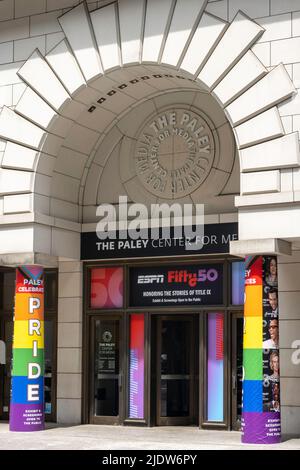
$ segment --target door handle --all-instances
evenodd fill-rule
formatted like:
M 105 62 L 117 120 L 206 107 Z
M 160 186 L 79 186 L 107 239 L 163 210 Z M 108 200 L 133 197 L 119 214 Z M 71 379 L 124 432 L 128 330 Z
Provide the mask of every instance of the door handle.
M 236 391 L 237 387 L 237 378 L 236 374 L 233 373 L 232 376 L 232 387 L 233 391 Z
M 6 363 L 6 345 L 4 341 L 0 340 L 0 364 L 5 365 Z
M 122 378 L 122 374 L 119 374 L 118 379 L 118 381 L 119 389 L 123 388 L 122 387 L 122 382 L 123 382 Z

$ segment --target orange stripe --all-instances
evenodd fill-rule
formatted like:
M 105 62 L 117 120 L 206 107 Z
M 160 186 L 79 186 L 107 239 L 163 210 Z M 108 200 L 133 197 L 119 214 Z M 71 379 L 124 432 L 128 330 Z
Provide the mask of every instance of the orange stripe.
M 263 296 L 262 285 L 245 285 L 245 294 L 244 317 L 261 317 L 262 320 L 263 308 L 262 298 Z
M 40 320 L 44 320 L 44 294 L 33 294 L 24 293 L 20 294 L 15 294 L 15 320 L 27 320 L 31 318 L 35 318 Z M 33 309 L 33 313 L 30 313 L 30 299 L 34 299 L 39 299 L 40 303 L 40 307 Z

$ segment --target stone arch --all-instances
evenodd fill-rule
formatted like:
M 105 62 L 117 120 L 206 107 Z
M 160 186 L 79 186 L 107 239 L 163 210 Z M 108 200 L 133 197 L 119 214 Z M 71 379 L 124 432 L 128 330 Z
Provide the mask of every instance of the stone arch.
M 268 71 L 253 52 L 252 47 L 264 32 L 263 28 L 239 11 L 230 24 L 204 11 L 207 1 L 192 0 L 160 1 L 123 0 L 105 6 L 90 13 L 84 2 L 58 18 L 66 37 L 44 57 L 37 49 L 19 70 L 18 74 L 27 86 L 15 109 L 3 108 L 0 117 L 0 137 L 4 140 L 0 182 L 5 217 L 17 212 L 23 213 L 18 220 L 24 222 L 39 222 L 53 231 L 66 230 L 78 237 L 87 187 L 91 187 L 97 179 L 94 160 L 99 146 L 111 146 L 108 136 L 115 132 L 123 113 L 160 92 L 182 89 L 199 91 L 208 96 L 222 109 L 232 129 L 238 150 L 241 173 L 241 196 L 237 198 L 237 206 L 261 204 L 261 195 L 276 194 L 278 202 L 284 201 L 286 190 L 281 185 L 282 173 L 299 171 L 299 147 L 297 133 L 285 134 L 278 108 L 279 104 L 294 95 L 296 91 L 283 65 L 279 65 Z M 51 240 L 44 252 L 59 254 Z M 157 85 L 151 86 L 148 76 L 161 78 Z M 63 162 L 64 168 L 57 171 L 58 162 Z M 60 192 L 58 198 L 51 197 L 56 190 Z M 44 251 L 44 246 L 38 245 L 37 251 Z M 72 251 L 65 256 L 76 257 Z M 293 185 L 287 191 L 293 192 Z

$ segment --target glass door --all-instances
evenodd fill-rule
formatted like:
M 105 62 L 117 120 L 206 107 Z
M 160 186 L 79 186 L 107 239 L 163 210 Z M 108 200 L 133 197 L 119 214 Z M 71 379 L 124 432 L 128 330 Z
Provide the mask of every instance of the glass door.
M 45 360 L 44 383 L 44 387 L 45 393 L 44 397 L 45 403 L 45 417 L 46 421 L 56 421 L 56 362 L 55 358 L 56 350 L 56 316 L 55 316 L 49 314 L 45 316 L 45 321 L 44 325 L 45 331 L 45 339 L 44 354 Z
M 15 280 L 15 270 L 8 270 L 6 271 L 0 271 L 0 340 L 5 343 L 5 364 L 0 365 L 0 420 L 8 420 L 9 416 L 10 395 L 11 381 L 12 350 L 13 330 L 13 314 L 14 302 Z
M 232 429 L 240 431 L 241 429 L 242 403 L 242 389 L 243 367 L 243 312 L 239 312 L 232 314 L 232 424 Z
M 157 358 L 157 420 L 156 418 L 157 425 L 188 425 L 195 423 L 195 331 L 193 317 L 189 316 L 185 317 L 180 317 L 176 316 L 170 317 L 158 317 Z
M 121 327 L 120 329 L 121 318 L 102 316 L 91 317 L 91 382 L 90 386 L 91 390 L 90 399 L 90 422 L 97 424 L 120 424 L 120 417 L 121 413 L 120 406 L 120 400 L 122 388 L 122 368 L 120 363 L 121 353 Z
M 6 353 L 5 364 L 0 365 L 0 396 L 1 394 L 0 403 L 0 419 L 8 420 L 9 416 L 10 395 L 11 379 L 12 352 L 13 323 L 13 321 L 8 316 L 4 316 L 0 322 L 1 334 L 0 338 L 5 344 L 5 349 Z

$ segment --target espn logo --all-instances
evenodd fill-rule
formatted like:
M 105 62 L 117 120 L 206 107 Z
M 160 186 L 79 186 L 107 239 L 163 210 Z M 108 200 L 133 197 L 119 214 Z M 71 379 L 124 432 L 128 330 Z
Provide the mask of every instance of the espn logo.
M 140 284 L 155 284 L 153 283 L 159 284 L 164 282 L 164 275 L 139 275 L 138 278 L 137 283 Z

